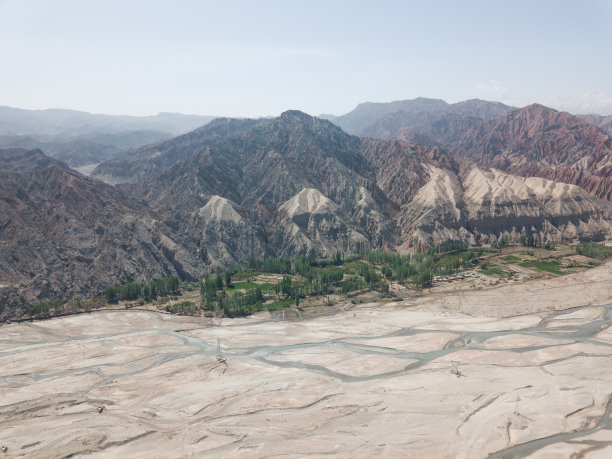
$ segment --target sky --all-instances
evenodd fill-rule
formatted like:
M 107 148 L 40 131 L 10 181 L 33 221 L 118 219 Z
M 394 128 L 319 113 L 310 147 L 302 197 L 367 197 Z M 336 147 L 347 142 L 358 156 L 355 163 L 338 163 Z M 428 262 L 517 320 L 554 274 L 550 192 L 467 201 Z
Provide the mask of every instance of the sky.
M 274 116 L 288 109 L 299 109 L 313 115 L 346 113 L 363 101 L 384 102 L 422 97 L 441 98 L 451 103 L 476 97 L 521 106 L 536 102 L 573 113 L 612 114 L 612 0 L 414 1 L 317 1 L 261 1 L 0 0 L 0 105 L 34 109 L 67 108 L 99 113 L 139 115 L 173 112 L 220 116 Z

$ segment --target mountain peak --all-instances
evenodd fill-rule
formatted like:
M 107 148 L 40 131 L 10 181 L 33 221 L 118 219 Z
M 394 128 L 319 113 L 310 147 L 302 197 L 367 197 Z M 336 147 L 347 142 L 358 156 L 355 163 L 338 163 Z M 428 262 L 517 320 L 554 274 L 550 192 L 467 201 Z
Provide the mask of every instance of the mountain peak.
M 314 119 L 311 115 L 299 110 L 288 110 L 280 114 L 279 119 L 284 120 L 291 120 L 310 121 Z
M 328 198 L 322 194 L 319 190 L 312 188 L 305 188 L 280 206 L 279 210 L 286 212 L 289 217 L 292 217 L 306 213 L 312 213 L 316 212 L 323 213 L 332 212 L 336 210 L 337 206 Z
M 554 109 L 538 103 L 533 103 L 515 111 L 516 112 L 521 112 L 529 114 L 546 114 L 563 113 Z
M 528 123 L 530 130 L 535 126 L 539 127 L 557 124 L 560 122 L 564 124 L 568 122 L 573 123 L 574 116 L 566 112 L 560 112 L 554 109 L 538 103 L 535 103 L 506 113 L 498 118 L 496 119 L 500 122 L 504 123 L 510 121 L 519 121 L 522 123 Z
M 11 148 L 7 149 L 0 149 L 0 172 L 7 172 L 28 173 L 43 170 L 52 167 L 57 167 L 66 170 L 70 169 L 66 164 L 50 157 L 46 155 L 39 149 L 28 150 L 20 148 Z
M 324 132 L 329 133 L 337 131 L 341 133 L 341 129 L 336 125 L 328 120 L 312 116 L 304 112 L 297 110 L 289 110 L 284 112 L 278 117 L 272 120 L 271 121 L 271 125 L 285 129 L 301 129 L 306 128 L 309 130 L 313 130 L 320 134 Z

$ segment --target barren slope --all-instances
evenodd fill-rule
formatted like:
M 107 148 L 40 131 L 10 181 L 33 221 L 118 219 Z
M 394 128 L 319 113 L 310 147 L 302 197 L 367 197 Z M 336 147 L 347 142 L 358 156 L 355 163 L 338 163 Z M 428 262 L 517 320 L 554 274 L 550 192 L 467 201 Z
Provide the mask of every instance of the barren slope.
M 178 274 L 182 277 L 197 278 L 199 264 L 187 242 L 178 238 L 152 211 L 128 198 L 116 189 L 104 184 L 56 167 L 29 174 L 0 174 L 0 317 L 9 317 L 14 314 L 16 306 L 34 302 L 39 298 L 69 298 L 76 295 L 88 298 L 101 293 L 106 286 L 134 280 L 146 280 Z

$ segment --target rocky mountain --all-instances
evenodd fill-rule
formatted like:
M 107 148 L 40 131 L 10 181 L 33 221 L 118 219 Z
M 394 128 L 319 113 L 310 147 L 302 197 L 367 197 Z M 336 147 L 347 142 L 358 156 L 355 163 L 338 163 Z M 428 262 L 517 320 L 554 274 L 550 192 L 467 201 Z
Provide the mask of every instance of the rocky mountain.
M 175 274 L 194 280 L 213 267 L 241 264 L 251 256 L 295 256 L 304 252 L 318 257 L 332 255 L 335 251 L 354 252 L 363 247 L 392 250 L 414 250 L 453 240 L 490 243 L 505 235 L 517 238 L 522 234 L 534 235 L 538 240 L 559 242 L 579 238 L 601 239 L 612 235 L 612 204 L 592 196 L 579 187 L 540 178 L 523 178 L 482 166 L 439 147 L 418 145 L 395 139 L 383 140 L 351 136 L 330 122 L 296 111 L 287 111 L 277 118 L 261 120 L 220 120 L 183 136 L 142 150 L 137 162 L 124 164 L 127 183 L 115 187 L 54 167 L 28 174 L 0 173 L 0 300 L 12 305 L 33 299 L 73 294 L 90 296 L 109 284 Z
M 400 130 L 395 136 L 399 139 L 423 144 L 440 146 L 481 163 L 507 172 L 525 177 L 544 177 L 555 181 L 579 185 L 596 196 L 608 200 L 612 200 L 612 139 L 593 124 L 565 112 L 561 112 L 536 104 L 527 107 L 507 113 L 493 120 L 446 116 L 427 124 Z
M 258 121 L 249 119 L 237 119 L 219 118 L 196 130 L 161 143 L 145 146 L 130 152 L 130 154 L 112 161 L 108 161 L 100 165 L 93 171 L 92 175 L 111 184 L 134 182 L 147 175 L 162 171 L 176 163 L 187 159 L 220 139 L 238 137 L 258 123 Z
M 610 204 L 589 195 L 578 187 L 554 186 L 554 182 L 525 182 L 521 206 L 506 187 L 518 187 L 521 179 L 497 171 L 479 167 L 440 148 L 421 146 L 401 141 L 360 138 L 347 134 L 329 122 L 292 110 L 275 119 L 258 121 L 238 136 L 218 139 L 199 152 L 158 174 L 149 175 L 129 189 L 186 237 L 197 237 L 201 256 L 205 263 L 231 264 L 243 260 L 249 253 L 294 256 L 305 251 L 327 256 L 339 249 L 350 252 L 364 245 L 377 248 L 422 247 L 450 240 L 494 241 L 502 234 L 537 233 L 542 240 L 560 241 L 580 236 L 602 238 L 609 232 Z M 237 248 L 234 241 L 237 227 L 246 234 L 251 253 Z M 475 195 L 475 178 L 491 190 L 489 194 Z M 203 216 L 214 222 L 212 233 Z
M 40 150 L 28 150 L 20 148 L 11 148 L 9 149 L 0 149 L 0 173 L 14 172 L 19 173 L 26 173 L 40 171 L 54 166 L 62 169 L 69 170 L 68 166 L 60 161 L 54 159 L 47 156 Z
M 480 133 L 486 131 L 486 120 L 479 118 L 469 117 L 453 114 L 444 114 L 440 115 L 433 115 L 427 118 L 422 118 L 419 123 L 415 123 L 407 127 L 400 128 L 395 134 L 395 138 L 402 140 L 429 146 L 443 146 L 446 148 L 454 147 L 455 142 L 465 136 L 467 131 Z
M 194 256 L 195 247 L 188 241 L 180 239 L 154 212 L 131 199 L 119 190 L 71 171 L 54 166 L 29 173 L 0 173 L 0 318 L 9 316 L 20 306 L 45 298 L 69 297 L 76 295 L 87 297 L 102 293 L 104 288 L 115 283 L 177 275 L 188 278 L 196 275 L 204 265 Z
M 0 136 L 0 148 L 13 148 L 38 149 L 43 151 L 50 156 L 66 163 L 71 167 L 76 168 L 92 164 L 96 164 L 116 158 L 125 154 L 127 150 L 162 141 L 171 138 L 170 134 L 153 131 L 127 131 L 115 133 L 101 133 L 69 138 L 59 138 L 53 137 L 43 140 L 29 135 L 13 136 Z
M 446 102 L 440 99 L 432 99 L 419 97 L 415 99 L 389 102 L 385 103 L 365 102 L 360 104 L 350 112 L 340 116 L 328 115 L 324 115 L 324 117 L 340 127 L 346 132 L 355 135 L 360 135 L 362 130 L 372 124 L 385 115 L 400 112 L 416 114 L 417 113 L 438 113 L 443 112 L 448 105 Z
M 361 156 L 361 139 L 346 134 L 329 122 L 292 110 L 275 119 L 255 121 L 242 135 L 220 138 L 186 160 L 178 163 L 159 174 L 150 176 L 131 188 L 136 195 L 172 223 L 179 233 L 191 234 L 202 210 L 212 198 L 223 197 L 240 218 L 240 224 L 249 228 L 250 245 L 258 250 L 257 254 L 276 254 L 292 256 L 304 251 L 322 254 L 332 253 L 331 248 L 351 251 L 356 249 L 360 241 L 389 232 L 385 229 L 390 223 L 383 210 L 390 202 L 375 184 L 375 171 Z M 245 253 L 228 250 L 224 260 L 215 259 L 209 248 L 212 244 L 205 238 L 198 241 L 203 259 L 211 263 L 235 263 L 244 259 Z M 303 201 L 300 195 L 306 189 L 315 190 L 323 196 L 315 199 L 312 191 L 307 194 L 321 204 L 327 198 L 336 205 L 314 207 L 295 204 Z M 362 227 L 353 215 L 359 210 L 355 206 L 360 199 L 366 207 L 370 221 L 369 229 Z M 305 217 L 306 213 L 293 211 L 294 207 L 298 209 L 318 209 L 312 220 Z M 295 233 L 289 241 L 278 228 Z M 321 218 L 322 208 L 329 212 L 328 218 Z M 229 244 L 231 238 L 229 234 L 222 242 Z M 196 233 L 203 234 L 199 227 Z M 371 231 L 371 236 L 363 234 Z
M 493 119 L 515 108 L 499 102 L 493 102 L 474 99 L 451 104 L 439 99 L 416 98 L 418 99 L 398 101 L 386 103 L 375 103 L 367 102 L 359 105 L 352 111 L 339 117 L 327 115 L 325 117 L 349 133 L 360 136 L 366 136 L 378 138 L 391 138 L 401 129 L 431 122 L 443 115 L 450 114 L 488 120 Z

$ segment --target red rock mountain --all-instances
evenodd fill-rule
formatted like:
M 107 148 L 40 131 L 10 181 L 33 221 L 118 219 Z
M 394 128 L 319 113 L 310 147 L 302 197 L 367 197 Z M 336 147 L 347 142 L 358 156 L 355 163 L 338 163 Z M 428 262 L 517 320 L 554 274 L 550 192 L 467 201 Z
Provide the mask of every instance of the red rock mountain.
M 468 157 L 482 164 L 525 177 L 541 177 L 565 183 L 578 185 L 597 197 L 612 200 L 612 139 L 596 126 L 566 112 L 561 112 L 536 104 L 509 112 L 493 120 L 466 119 L 461 117 L 439 119 L 426 125 L 402 130 L 396 135 L 399 139 L 444 147 L 454 152 Z

